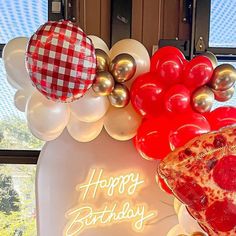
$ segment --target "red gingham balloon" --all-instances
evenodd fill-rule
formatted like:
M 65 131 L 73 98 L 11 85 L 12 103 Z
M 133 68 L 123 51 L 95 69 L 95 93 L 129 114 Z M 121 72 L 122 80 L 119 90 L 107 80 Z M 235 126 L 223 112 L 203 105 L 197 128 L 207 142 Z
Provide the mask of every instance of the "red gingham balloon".
M 26 62 L 30 77 L 33 83 L 40 92 L 48 98 L 55 101 L 66 102 L 71 102 L 81 97 L 91 86 L 95 77 L 96 71 L 96 61 L 95 50 L 91 41 L 81 29 L 69 21 L 64 21 L 56 22 L 50 21 L 42 25 L 32 36 L 27 47 Z

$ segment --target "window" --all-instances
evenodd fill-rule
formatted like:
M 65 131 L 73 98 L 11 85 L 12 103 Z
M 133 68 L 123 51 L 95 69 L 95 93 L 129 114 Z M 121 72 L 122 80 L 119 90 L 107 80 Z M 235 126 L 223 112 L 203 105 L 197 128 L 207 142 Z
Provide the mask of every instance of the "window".
M 35 193 L 35 176 L 37 159 L 41 148 L 44 143 L 34 137 L 28 129 L 24 114 L 17 110 L 14 105 L 14 95 L 16 91 L 8 84 L 1 55 L 4 45 L 11 39 L 20 36 L 30 37 L 37 28 L 48 20 L 48 0 L 42 0 L 38 1 L 32 0 L 0 0 L 0 112 L 0 201 L 0 235 L 9 236 L 37 236 L 36 230 Z
M 236 56 L 236 30 L 235 26 L 236 18 L 236 0 L 227 0 L 195 0 L 196 4 L 196 8 L 194 8 L 194 30 L 194 45 L 195 53 L 199 53 L 203 52 L 207 50 L 211 51 L 219 56 L 230 56 L 231 60 L 232 55 Z

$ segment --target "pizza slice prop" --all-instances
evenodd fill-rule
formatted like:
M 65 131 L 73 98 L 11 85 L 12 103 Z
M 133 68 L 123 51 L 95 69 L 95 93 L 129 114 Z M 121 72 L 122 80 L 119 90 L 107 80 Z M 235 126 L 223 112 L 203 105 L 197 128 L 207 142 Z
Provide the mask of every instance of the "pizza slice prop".
M 164 179 L 177 198 L 181 200 L 186 206 L 192 216 L 196 219 L 203 229 L 207 232 L 209 236 L 236 236 L 236 126 L 226 128 L 214 133 L 205 134 L 194 139 L 182 147 L 169 154 L 159 165 L 159 173 Z

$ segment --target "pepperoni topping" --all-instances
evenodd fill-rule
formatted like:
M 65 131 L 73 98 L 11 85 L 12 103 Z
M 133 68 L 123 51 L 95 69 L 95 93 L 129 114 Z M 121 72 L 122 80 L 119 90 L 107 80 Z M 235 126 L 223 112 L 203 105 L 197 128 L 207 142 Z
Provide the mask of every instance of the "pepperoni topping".
M 207 205 L 207 196 L 202 187 L 195 182 L 193 178 L 186 176 L 181 176 L 177 181 L 177 183 L 175 187 L 174 192 L 180 200 L 184 202 L 187 206 L 195 210 L 199 211 L 205 209 L 205 208 Z
M 223 232 L 227 232 L 235 228 L 236 226 L 236 206 L 233 202 L 226 199 L 223 201 L 218 201 L 213 203 L 206 211 L 206 219 L 209 224 L 212 228 L 213 229 Z
M 226 139 L 223 135 L 219 134 L 217 135 L 216 135 L 214 139 L 213 144 L 215 148 L 221 148 L 225 146 L 226 146 Z
M 215 182 L 223 189 L 231 191 L 236 191 L 236 156 L 232 155 L 228 155 L 230 156 L 225 156 L 219 161 L 218 162 L 213 171 L 213 177 Z

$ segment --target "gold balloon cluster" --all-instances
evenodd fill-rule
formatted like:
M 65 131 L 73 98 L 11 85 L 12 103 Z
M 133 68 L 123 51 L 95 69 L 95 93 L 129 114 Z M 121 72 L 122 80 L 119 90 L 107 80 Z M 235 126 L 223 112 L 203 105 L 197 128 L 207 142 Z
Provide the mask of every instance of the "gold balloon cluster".
M 201 232 L 195 232 L 190 235 L 192 236 L 205 236 L 205 234 Z M 188 235 L 182 234 L 177 235 L 180 236 L 186 236 Z
M 126 53 L 122 53 L 118 55 L 111 61 L 107 53 L 100 49 L 95 50 L 97 62 L 97 73 L 92 87 L 95 93 L 100 96 L 108 96 L 111 105 L 115 107 L 120 108 L 127 106 L 129 102 L 130 98 L 129 89 L 123 84 L 131 79 L 134 75 L 136 71 L 136 63 L 133 57 Z
M 196 90 L 193 94 L 192 97 L 192 102 L 193 108 L 197 111 L 201 113 L 209 112 L 214 104 L 214 100 L 221 102 L 223 102 L 227 101 L 233 97 L 235 89 L 234 90 L 234 86 L 236 79 L 236 70 L 232 65 L 228 64 L 224 64 L 218 65 L 217 59 L 215 55 L 210 52 L 208 52 L 203 55 L 210 59 L 212 63 L 214 70 L 212 77 L 209 84 L 201 87 Z

